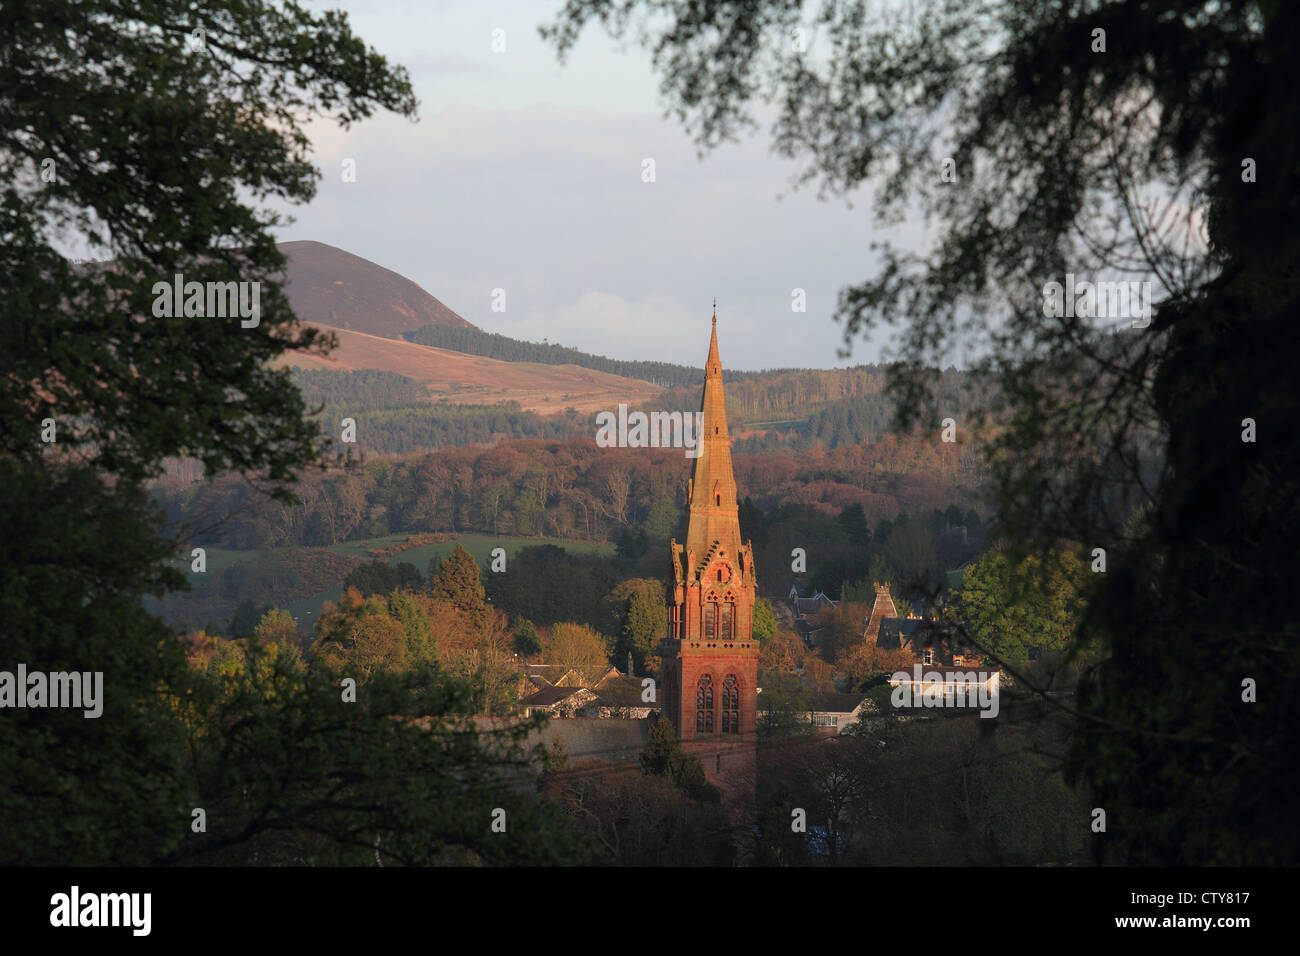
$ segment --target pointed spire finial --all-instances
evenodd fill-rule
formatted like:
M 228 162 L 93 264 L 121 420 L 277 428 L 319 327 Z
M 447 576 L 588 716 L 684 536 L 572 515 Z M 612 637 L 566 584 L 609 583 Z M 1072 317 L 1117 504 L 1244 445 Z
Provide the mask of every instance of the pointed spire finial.
M 714 297 L 713 302 L 713 316 L 712 321 L 715 328 L 717 319 L 716 314 L 716 297 Z

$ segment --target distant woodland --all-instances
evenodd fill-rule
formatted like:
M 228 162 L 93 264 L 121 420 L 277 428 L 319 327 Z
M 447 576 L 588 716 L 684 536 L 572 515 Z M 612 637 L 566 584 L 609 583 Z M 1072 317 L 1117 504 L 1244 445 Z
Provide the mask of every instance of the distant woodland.
M 513 362 L 530 362 L 553 365 L 570 364 L 653 383 L 665 387 L 700 387 L 703 383 L 703 368 L 651 361 L 614 359 L 583 352 L 577 349 L 556 344 L 527 342 L 496 333 L 489 333 L 473 328 L 460 328 L 443 325 L 430 325 L 406 334 L 406 338 L 413 343 Z M 727 372 L 728 377 L 738 379 L 764 376 L 793 370 L 774 370 L 759 372 Z
M 455 405 L 432 402 L 421 383 L 394 373 L 375 370 L 343 371 L 294 369 L 293 378 L 326 434 L 335 435 L 343 417 L 357 421 L 357 445 L 361 455 L 390 455 L 527 438 L 551 439 L 595 435 L 594 416 L 571 410 L 552 416 L 524 410 L 514 402 L 497 405 Z M 759 453 L 781 448 L 800 453 L 877 441 L 888 435 L 894 403 L 883 394 L 884 371 L 865 368 L 724 374 L 729 422 L 738 452 Z M 926 409 L 925 418 L 937 429 L 943 418 L 952 417 L 960 422 L 984 400 L 965 375 L 954 371 L 943 373 L 934 406 Z M 693 410 L 699 408 L 699 385 L 667 390 L 659 397 L 640 406 L 647 410 Z M 475 331 L 451 329 L 455 333 Z
M 389 534 L 438 531 L 569 537 L 613 541 L 622 530 L 651 522 L 657 529 L 671 525 L 683 503 L 690 461 L 676 449 L 599 449 L 592 439 L 568 438 L 554 441 L 511 441 L 491 447 L 451 448 L 401 459 L 379 458 L 305 475 L 295 489 L 300 504 L 291 507 L 271 500 L 241 481 L 222 479 L 215 482 L 172 480 L 159 483 L 154 490 L 172 525 L 204 526 L 206 515 L 224 515 L 220 528 L 196 538 L 193 543 L 218 543 L 237 548 L 328 546 L 352 539 Z M 851 504 L 860 504 L 871 522 L 905 512 L 974 504 L 982 473 L 978 455 L 968 443 L 945 444 L 919 437 L 890 437 L 877 442 L 796 456 L 737 454 L 733 460 L 741 492 L 765 508 L 787 505 L 834 513 Z

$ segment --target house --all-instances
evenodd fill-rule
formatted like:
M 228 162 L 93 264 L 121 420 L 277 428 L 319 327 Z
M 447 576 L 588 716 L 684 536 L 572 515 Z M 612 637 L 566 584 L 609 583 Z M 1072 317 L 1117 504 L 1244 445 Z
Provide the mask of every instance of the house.
M 849 726 L 856 722 L 868 699 L 866 694 L 821 693 L 814 696 L 809 703 L 810 709 L 809 718 L 819 736 L 834 736 L 840 734 Z
M 759 705 L 764 723 L 785 721 L 804 722 L 812 725 L 818 737 L 837 736 L 856 721 L 864 710 L 871 707 L 866 694 L 855 693 L 814 692 L 805 697 L 798 711 L 789 710 L 791 703 L 765 700 L 761 695 Z
M 927 666 L 940 665 L 955 667 L 979 667 L 983 661 L 981 655 L 972 649 L 958 644 L 950 630 L 939 622 L 923 618 L 913 609 L 911 617 L 899 617 L 887 584 L 877 584 L 875 600 L 864 626 L 864 640 L 884 650 L 903 650 L 912 654 L 916 662 Z
M 825 627 L 826 614 L 839 604 L 819 590 L 810 598 L 800 598 L 797 584 L 791 583 L 789 602 L 793 619 L 794 628 L 803 640 L 806 646 L 811 648 L 818 643 L 820 633 Z
M 892 688 L 904 688 L 906 700 L 917 706 L 974 709 L 983 702 L 994 701 L 993 712 L 997 710 L 996 700 L 1000 691 L 1000 667 L 976 670 L 942 665 L 927 669 L 918 663 L 911 672 L 899 672 L 891 676 L 889 683 Z
M 612 665 L 595 681 L 586 681 L 578 671 L 557 665 L 525 664 L 519 685 L 518 702 L 525 716 L 540 712 L 559 718 L 644 719 L 662 710 L 657 691 L 654 700 L 646 701 L 642 677 L 622 673 Z

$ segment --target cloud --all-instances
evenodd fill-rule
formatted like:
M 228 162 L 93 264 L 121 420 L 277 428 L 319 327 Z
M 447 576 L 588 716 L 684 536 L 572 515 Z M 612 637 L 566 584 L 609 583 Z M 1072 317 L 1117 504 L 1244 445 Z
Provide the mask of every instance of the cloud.
M 424 53 L 413 56 L 402 57 L 400 63 L 407 68 L 414 82 L 418 84 L 421 78 L 427 76 L 444 76 L 466 74 L 481 74 L 487 76 L 499 75 L 499 71 L 489 66 L 484 62 L 456 54 L 431 54 Z
M 511 321 L 509 313 L 482 318 L 484 328 L 514 337 L 537 341 L 544 337 L 553 343 L 579 347 L 588 352 L 626 359 L 642 359 L 703 365 L 708 345 L 709 313 L 707 305 L 693 308 L 667 294 L 656 293 L 631 301 L 611 292 L 594 291 L 582 294 L 575 301 L 557 306 L 532 310 L 527 316 Z

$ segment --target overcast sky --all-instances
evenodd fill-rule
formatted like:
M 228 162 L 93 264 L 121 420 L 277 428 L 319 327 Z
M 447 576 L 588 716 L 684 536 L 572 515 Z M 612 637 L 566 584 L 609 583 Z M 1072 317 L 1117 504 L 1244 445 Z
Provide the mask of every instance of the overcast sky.
M 723 365 L 735 368 L 826 367 L 880 359 L 880 342 L 858 342 L 850 362 L 836 357 L 843 330 L 831 320 L 838 289 L 870 274 L 872 224 L 866 194 L 857 196 L 853 210 L 842 200 L 818 201 L 814 188 L 790 189 L 795 164 L 772 155 L 768 130 L 700 158 L 678 122 L 666 118 L 648 56 L 637 46 L 622 47 L 596 28 L 588 29 L 563 67 L 536 30 L 559 6 L 552 0 L 336 0 L 312 6 L 344 8 L 361 38 L 409 70 L 421 105 L 418 124 L 383 114 L 345 131 L 318 122 L 311 131 L 324 177 L 315 201 L 292 211 L 297 221 L 280 232 L 281 240 L 315 240 L 338 246 L 409 277 L 478 327 L 533 341 L 546 339 L 600 354 L 701 365 L 706 354 L 712 297 L 717 296 Z M 807 313 L 791 312 L 794 288 L 807 290 Z M 343 159 L 356 160 L 356 182 L 341 182 Z M 506 312 L 491 311 L 493 289 L 506 290 Z M 642 182 L 642 162 L 654 159 L 656 182 Z M 506 52 L 492 51 L 493 29 L 504 30 Z

